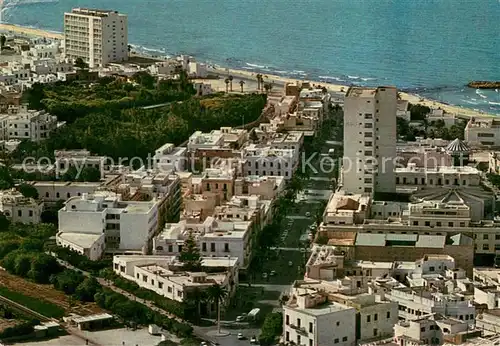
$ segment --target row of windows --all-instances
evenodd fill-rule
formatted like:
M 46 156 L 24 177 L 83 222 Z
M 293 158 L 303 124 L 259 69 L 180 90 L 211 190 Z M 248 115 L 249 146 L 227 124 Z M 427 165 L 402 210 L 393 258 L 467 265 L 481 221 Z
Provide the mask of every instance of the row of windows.
M 210 243 L 210 252 L 216 252 L 216 243 Z M 224 243 L 224 251 L 226 252 L 230 252 L 229 243 Z M 202 250 L 203 252 L 207 252 L 207 243 L 203 242 L 202 245 Z M 168 248 L 168 253 L 172 253 L 173 251 L 173 245 L 169 244 L 167 250 Z M 156 250 L 161 251 L 164 249 L 163 246 L 158 246 L 157 245 Z M 182 245 L 177 245 L 178 247 L 178 252 L 180 253 L 182 250 Z
M 45 193 L 45 198 L 50 198 L 50 193 L 48 192 Z M 69 191 L 67 194 L 66 192 L 66 197 L 69 198 L 71 197 L 71 193 Z M 60 195 L 62 195 L 58 192 L 56 192 L 56 198 L 60 198 Z M 81 196 L 81 193 L 79 192 L 78 191 L 77 196 Z
M 448 227 L 456 227 L 456 223 L 454 222 L 448 222 Z M 421 225 L 421 222 L 417 221 L 413 221 L 412 224 L 413 226 L 417 226 Z M 462 222 L 458 223 L 459 227 L 466 227 L 466 223 L 465 222 Z M 442 227 L 442 222 L 438 221 L 435 223 L 436 227 Z M 431 226 L 431 222 L 429 221 L 425 221 L 424 224 L 425 226 L 429 227 Z
M 258 169 L 259 169 L 259 163 L 257 160 L 255 163 L 255 168 Z M 281 163 L 278 162 L 277 164 L 277 168 L 280 169 L 281 169 Z M 262 167 L 266 167 L 266 163 L 264 160 L 262 163 Z M 273 168 L 273 162 L 269 162 L 269 167 Z M 285 168 L 289 167 L 288 166 L 288 162 L 285 162 L 284 165 Z M 251 167 L 251 163 L 249 160 L 248 165 L 249 166 Z
M 401 180 L 403 185 L 404 184 L 408 184 L 419 185 L 419 180 L 418 178 L 414 178 L 413 182 L 409 182 L 412 180 L 403 176 L 402 180 L 400 177 L 396 177 L 396 184 L 401 184 Z M 420 178 L 421 185 L 426 185 L 428 184 L 433 185 L 435 180 L 431 179 L 430 178 L 428 183 L 427 183 L 425 178 Z M 460 179 L 454 179 L 453 185 L 460 185 L 459 180 Z M 442 185 L 442 179 L 438 177 L 437 181 L 437 185 Z M 450 181 L 449 179 L 445 179 L 445 183 L 444 185 L 450 185 Z M 462 185 L 467 185 L 467 181 L 466 180 L 462 180 Z
M 33 210 L 28 210 L 28 213 L 29 217 L 33 217 L 34 213 Z M 22 217 L 23 215 L 23 214 L 22 210 L 18 210 L 17 213 L 18 217 Z M 10 217 L 10 213 L 8 210 L 3 212 L 6 217 Z
M 158 288 L 161 289 L 163 289 L 163 282 L 157 281 L 156 283 Z M 148 283 L 148 276 L 143 274 L 142 277 L 143 282 Z M 171 286 L 167 286 L 167 289 L 168 293 L 172 293 L 173 292 L 173 288 Z M 183 296 L 183 292 L 181 291 L 177 291 L 177 295 L 178 297 L 182 297 Z M 156 280 L 152 279 L 150 280 L 150 284 L 154 286 L 155 285 L 155 281 Z M 140 279 L 140 275 L 138 272 L 136 275 L 137 280 L 138 279 Z M 117 264 L 115 264 L 115 268 L 117 269 Z
M 281 171 L 278 171 L 277 174 L 277 176 L 283 176 Z M 262 171 L 262 176 L 267 176 L 266 171 Z M 287 171 L 285 171 L 285 175 L 283 175 L 287 177 L 289 176 L 289 172 Z M 274 172 L 272 171 L 268 172 L 270 173 L 269 176 L 274 176 Z M 255 175 L 260 175 L 259 172 L 260 171 L 255 171 Z
M 375 313 L 373 316 L 373 321 L 378 321 L 378 313 Z M 371 322 L 371 315 L 367 315 L 366 318 L 366 322 L 369 323 Z M 391 316 L 390 311 L 387 311 L 386 314 L 386 318 L 389 319 L 390 319 Z

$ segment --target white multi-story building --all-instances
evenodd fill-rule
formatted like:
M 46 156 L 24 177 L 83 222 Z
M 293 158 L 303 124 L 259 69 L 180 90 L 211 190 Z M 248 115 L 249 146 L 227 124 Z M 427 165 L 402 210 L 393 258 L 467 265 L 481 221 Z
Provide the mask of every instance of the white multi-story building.
M 299 146 L 294 149 L 274 149 L 269 146 L 263 146 L 251 144 L 244 148 L 243 154 L 244 158 L 244 171 L 246 176 L 250 175 L 263 176 L 282 176 L 287 180 L 291 179 L 296 168 L 298 167 L 300 150 Z
M 396 157 L 396 126 L 397 92 L 396 88 L 392 87 L 364 88 L 358 87 L 353 87 L 348 90 L 345 100 L 344 111 L 344 155 L 342 179 L 343 189 L 350 193 L 396 192 L 393 161 Z
M 14 223 L 22 223 L 27 224 L 31 223 L 35 224 L 40 222 L 41 214 L 43 210 L 43 203 L 30 198 L 24 197 L 21 193 L 14 189 L 6 190 L 0 191 L 0 211 L 9 219 Z
M 64 207 L 59 212 L 59 231 L 57 238 L 66 238 L 68 233 L 78 234 L 94 234 L 98 240 L 104 234 L 107 249 L 113 251 L 138 251 L 147 252 L 152 238 L 158 227 L 158 201 L 154 200 L 148 202 L 128 201 L 123 201 L 120 195 L 105 191 L 99 191 L 92 195 L 82 194 L 82 196 L 72 197 L 67 200 Z
M 298 345 L 316 346 L 317 345 L 331 346 L 335 345 L 348 346 L 356 345 L 356 311 L 353 307 L 349 307 L 335 302 L 329 302 L 327 295 L 305 289 L 298 288 L 295 293 L 283 307 L 284 313 L 284 325 L 283 330 L 285 343 L 293 342 Z
M 73 59 L 81 58 L 84 62 L 88 63 L 90 67 L 103 66 L 111 62 L 119 62 L 128 60 L 128 24 L 127 16 L 114 11 L 79 8 L 75 8 L 70 12 L 65 13 L 64 18 L 64 30 L 65 52 L 66 58 Z
M 182 171 L 186 170 L 187 165 L 186 164 L 187 159 L 186 154 L 187 149 L 184 147 L 175 147 L 172 143 L 167 143 L 155 150 L 155 154 L 153 158 L 153 168 L 165 172 L 174 169 L 177 171 Z
M 207 269 L 211 272 L 187 272 L 182 269 L 182 264 L 177 260 L 175 256 L 153 256 L 125 255 L 123 256 L 114 256 L 113 261 L 113 269 L 116 274 L 121 276 L 136 283 L 141 287 L 151 290 L 159 294 L 175 301 L 182 302 L 189 297 L 189 293 L 196 289 L 204 290 L 216 284 L 218 284 L 228 291 L 227 299 L 231 298 L 238 284 L 238 259 L 225 257 L 208 257 L 202 258 L 202 267 Z
M 474 117 L 469 120 L 466 126 L 464 132 L 465 141 L 471 146 L 476 147 L 496 147 L 500 146 L 500 123 L 497 119 L 491 118 L 484 118 Z
M 52 116 L 44 111 L 28 110 L 26 106 L 21 106 L 15 114 L 12 114 L 7 117 L 8 133 L 9 139 L 13 139 L 39 141 L 48 138 L 51 132 L 56 129 L 58 125 L 56 116 Z

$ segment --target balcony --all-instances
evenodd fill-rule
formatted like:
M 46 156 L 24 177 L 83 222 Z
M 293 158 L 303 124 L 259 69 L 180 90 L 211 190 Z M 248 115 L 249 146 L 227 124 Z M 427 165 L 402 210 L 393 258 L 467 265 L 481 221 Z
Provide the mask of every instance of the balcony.
M 305 327 L 299 327 L 293 324 L 290 324 L 290 326 L 291 328 L 296 330 L 297 333 L 307 337 L 308 336 L 308 332 L 306 331 Z

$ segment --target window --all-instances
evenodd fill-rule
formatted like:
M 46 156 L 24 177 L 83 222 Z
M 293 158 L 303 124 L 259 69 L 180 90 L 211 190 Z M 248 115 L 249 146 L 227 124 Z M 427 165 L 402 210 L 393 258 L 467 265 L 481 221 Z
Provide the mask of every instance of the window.
M 301 342 L 301 336 L 299 335 L 297 335 L 297 344 L 299 344 L 300 346 Z
M 372 138 L 373 136 L 372 132 L 365 132 L 364 135 L 365 138 Z
M 339 339 L 337 338 L 335 339 L 334 340 L 335 345 L 336 344 L 339 343 Z
M 22 217 L 22 210 L 18 210 L 18 216 L 21 217 Z
M 58 191 L 56 194 L 57 199 L 58 198 L 60 197 L 60 193 Z
M 313 340 L 311 339 L 309 339 L 309 346 L 313 346 Z
M 373 152 L 371 151 L 365 151 L 364 154 L 366 156 L 372 156 L 373 154 Z
M 33 211 L 31 210 L 29 210 L 29 216 L 32 217 L 33 215 Z
M 442 225 L 442 224 L 439 220 L 437 223 L 436 221 L 436 226 L 439 227 L 443 226 Z
M 229 252 L 229 245 L 230 244 L 226 243 L 224 245 L 224 250 L 225 252 Z
M 147 282 L 147 276 L 145 275 L 143 275 L 143 281 L 146 282 Z
M 162 282 L 158 282 L 158 286 L 161 290 L 163 287 L 163 283 Z
M 389 310 L 388 312 L 387 310 L 387 314 L 385 315 L 387 315 L 387 319 L 389 319 L 391 315 Z
M 287 330 L 286 335 L 286 341 L 289 341 L 289 333 Z
M 49 198 L 50 194 L 49 196 L 49 192 L 46 192 L 45 195 L 46 198 Z
M 168 245 L 168 252 L 171 252 L 169 253 L 173 252 L 173 245 Z
M 398 177 L 396 177 L 396 184 L 400 184 L 400 178 Z
M 367 323 L 371 322 L 371 316 L 369 315 L 368 314 L 366 319 Z
M 348 340 L 347 336 L 344 336 L 342 339 L 343 342 L 346 342 Z
M 425 327 L 421 327 L 421 332 L 425 332 L 426 330 L 426 328 Z
M 285 322 L 286 320 L 286 325 L 289 325 L 289 315 L 286 315 Z
M 216 251 L 215 248 L 215 243 L 211 243 L 211 252 L 215 252 Z
M 312 333 L 313 331 L 313 323 L 310 322 L 309 325 L 309 332 Z
M 204 241 L 202 244 L 202 251 L 205 252 L 207 251 L 207 246 L 205 245 L 207 245 Z
M 299 327 L 300 329 L 301 325 L 301 319 L 299 318 L 297 318 L 297 327 Z
M 489 235 L 488 234 L 484 234 L 483 236 L 483 240 L 488 240 L 489 239 Z
M 372 142 L 364 142 L 364 145 L 367 147 L 372 147 Z
M 373 336 L 377 336 L 378 335 L 378 331 L 375 327 L 373 330 Z
M 373 128 L 373 124 L 371 123 L 365 123 L 364 126 L 364 128 L 370 129 Z
M 378 315 L 376 312 L 374 315 L 374 321 L 377 321 L 378 319 Z
M 434 266 L 430 266 L 429 269 L 429 271 L 434 272 L 435 271 L 435 267 Z
M 340 322 L 338 320 L 336 323 L 336 326 L 339 326 L 340 324 Z
M 465 227 L 465 222 L 460 222 L 460 227 Z
M 489 251 L 489 245 L 487 244 L 483 244 L 483 250 L 487 251 L 488 249 Z
M 453 222 L 449 222 L 448 225 L 448 227 L 454 227 L 454 223 Z
M 172 292 L 172 288 L 170 285 L 168 288 L 168 292 L 171 293 Z
M 495 240 L 500 240 L 500 234 L 496 234 L 495 236 Z
M 430 221 L 425 221 L 425 226 L 430 226 Z

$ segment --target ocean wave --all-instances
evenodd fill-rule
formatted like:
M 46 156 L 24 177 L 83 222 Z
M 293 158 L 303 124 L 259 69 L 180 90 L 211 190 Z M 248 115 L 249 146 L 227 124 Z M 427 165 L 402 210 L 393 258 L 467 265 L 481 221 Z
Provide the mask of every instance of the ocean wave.
M 366 81 L 376 80 L 376 78 L 373 78 L 367 77 L 365 78 L 361 78 L 361 80 Z
M 473 101 L 467 100 L 462 99 L 463 102 L 474 105 L 478 105 L 478 103 Z
M 268 68 L 268 66 L 255 64 L 249 63 L 244 63 L 248 66 L 255 68 L 259 68 L 261 69 Z
M 331 76 L 318 76 L 318 78 L 323 79 L 331 80 L 340 81 L 345 81 L 345 80 L 339 77 Z
M 350 75 L 346 76 L 350 79 L 358 79 L 361 77 L 357 76 L 353 76 Z
M 166 50 L 162 48 L 152 48 L 144 46 L 130 44 L 133 49 L 143 52 L 153 53 L 157 53 L 166 54 Z
M 500 105 L 500 102 L 496 102 L 490 101 L 488 103 L 492 105 Z
M 487 99 L 487 96 L 482 94 L 478 94 L 481 98 L 486 99 Z
M 271 72 L 279 74 L 287 74 L 288 72 L 289 71 L 278 70 L 274 70 Z

